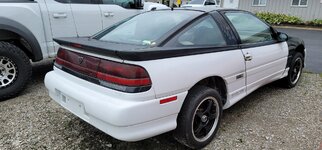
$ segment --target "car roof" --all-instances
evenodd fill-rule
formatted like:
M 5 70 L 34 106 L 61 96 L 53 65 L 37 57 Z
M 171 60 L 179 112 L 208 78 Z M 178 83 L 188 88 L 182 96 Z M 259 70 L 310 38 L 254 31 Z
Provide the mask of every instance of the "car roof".
M 229 9 L 221 7 L 215 6 L 208 6 L 206 7 L 185 7 L 175 8 L 172 10 L 182 10 L 193 11 L 206 12 L 204 13 L 209 12 L 223 10 L 235 10 L 235 11 L 239 9 L 233 9 L 229 8 Z

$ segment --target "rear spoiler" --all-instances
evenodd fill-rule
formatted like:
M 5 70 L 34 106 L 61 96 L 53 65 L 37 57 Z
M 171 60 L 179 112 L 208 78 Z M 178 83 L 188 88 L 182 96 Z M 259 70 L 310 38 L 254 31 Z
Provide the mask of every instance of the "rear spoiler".
M 171 53 L 168 52 L 159 48 L 151 48 L 148 46 L 137 45 L 120 43 L 108 42 L 94 39 L 90 38 L 58 38 L 54 39 L 54 41 L 63 46 L 75 48 L 80 51 L 82 51 L 96 54 L 104 56 L 116 58 L 125 60 L 138 61 L 150 60 L 163 58 L 174 57 L 172 53 L 176 53 L 176 51 L 171 50 L 170 49 Z M 172 54 L 172 56 L 168 56 L 167 54 Z
M 88 38 L 57 38 L 53 40 L 59 44 L 59 45 L 69 47 L 75 48 L 81 51 L 89 52 L 92 53 L 105 56 L 122 59 L 119 55 L 117 55 L 116 50 L 107 49 L 106 47 L 107 47 L 106 45 L 102 45 L 102 43 L 92 40 Z M 96 44 L 99 43 L 101 44 Z

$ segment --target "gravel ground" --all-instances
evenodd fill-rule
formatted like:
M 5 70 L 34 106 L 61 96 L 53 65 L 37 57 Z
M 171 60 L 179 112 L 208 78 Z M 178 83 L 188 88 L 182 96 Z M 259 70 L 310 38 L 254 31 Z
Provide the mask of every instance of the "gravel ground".
M 224 115 L 220 129 L 217 135 L 211 144 L 204 149 L 308 149 L 318 149 L 322 141 L 322 77 L 316 74 L 310 74 L 306 73 L 302 77 L 301 81 L 297 87 L 289 90 L 280 88 L 274 85 L 269 85 L 262 88 L 253 93 L 229 109 L 224 111 Z M 130 143 L 116 140 L 95 128 L 66 111 L 49 98 L 43 83 L 44 76 L 52 67 L 50 60 L 39 64 L 34 64 L 34 74 L 31 83 L 28 87 L 19 97 L 5 101 L 0 102 L 0 149 L 187 149 L 172 139 L 171 133 L 163 134 L 143 141 Z

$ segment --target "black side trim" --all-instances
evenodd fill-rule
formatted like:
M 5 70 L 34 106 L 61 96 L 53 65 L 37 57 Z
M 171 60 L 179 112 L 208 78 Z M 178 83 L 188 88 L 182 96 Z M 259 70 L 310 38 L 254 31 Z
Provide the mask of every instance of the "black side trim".
M 257 47 L 270 45 L 280 43 L 277 41 L 264 41 L 266 42 L 251 43 L 244 44 L 240 44 L 240 48 L 242 49 L 251 48 Z
M 31 59 L 34 61 L 38 61 L 43 59 L 41 48 L 36 38 L 28 28 L 27 28 L 23 25 L 17 22 L 6 18 L 0 17 L 0 30 L 7 30 L 17 34 L 24 38 L 28 43 L 31 47 L 31 51 L 30 51 L 32 54 L 33 55 Z
M 209 53 L 219 52 L 239 49 L 238 46 L 226 46 L 224 47 L 195 47 L 187 48 L 189 47 L 171 48 L 156 48 L 155 50 L 141 51 L 136 52 L 124 51 L 118 51 L 117 54 L 122 58 L 126 60 L 139 61 L 151 60 L 158 59 L 168 58 L 175 57 L 185 56 L 202 54 Z

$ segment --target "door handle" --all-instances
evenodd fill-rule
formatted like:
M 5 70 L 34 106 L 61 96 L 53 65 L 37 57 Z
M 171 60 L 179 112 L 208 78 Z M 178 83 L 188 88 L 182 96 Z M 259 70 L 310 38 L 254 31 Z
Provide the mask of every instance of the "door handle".
M 251 61 L 252 59 L 252 55 L 248 53 L 246 53 L 244 57 L 245 59 L 245 61 Z
M 114 13 L 112 12 L 104 12 L 104 16 L 107 17 L 113 17 L 114 15 Z
M 67 18 L 67 14 L 65 13 L 55 13 L 54 12 L 53 17 L 57 19 L 62 18 Z

